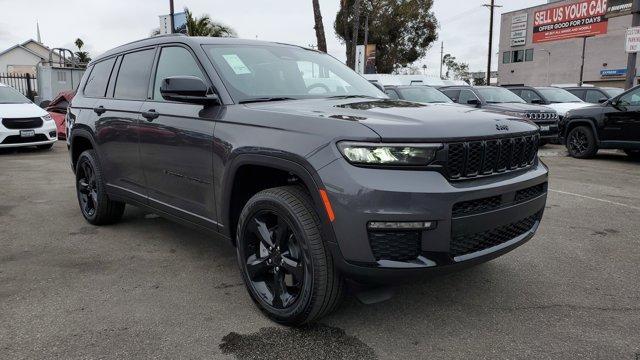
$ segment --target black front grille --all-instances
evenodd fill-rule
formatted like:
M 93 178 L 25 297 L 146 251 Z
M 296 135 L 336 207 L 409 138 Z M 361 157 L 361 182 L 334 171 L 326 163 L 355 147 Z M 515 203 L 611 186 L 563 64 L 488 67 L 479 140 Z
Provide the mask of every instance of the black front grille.
M 376 261 L 382 260 L 403 261 L 408 261 L 416 259 L 420 255 L 421 247 L 421 236 L 419 231 L 369 231 L 368 234 L 371 248 Z
M 517 191 L 515 198 L 515 202 L 523 202 L 537 197 L 543 194 L 545 191 L 546 182 L 532 187 Z
M 479 199 L 457 203 L 454 205 L 452 213 L 454 218 L 457 217 L 487 212 L 501 207 L 502 203 L 501 196 L 494 196 L 486 198 Z
M 540 218 L 541 213 L 537 213 L 513 223 L 501 226 L 481 232 L 468 234 L 463 232 L 463 229 L 452 229 L 452 235 L 450 245 L 450 254 L 454 257 L 472 253 L 493 247 L 504 243 L 520 236 L 532 229 L 535 224 Z
M 2 119 L 2 123 L 5 128 L 10 129 L 32 129 L 41 127 L 43 123 L 43 119 L 36 117 L 32 118 L 6 118 Z
M 455 143 L 448 144 L 448 160 L 445 165 L 447 177 L 451 180 L 462 180 L 522 169 L 530 166 L 534 163 L 538 148 L 539 134 L 507 138 Z
M 3 142 L 1 143 L 4 144 L 20 144 L 38 142 L 44 141 L 48 141 L 49 139 L 43 134 L 36 134 L 35 136 L 31 137 L 22 137 L 19 135 L 15 135 L 7 136 Z

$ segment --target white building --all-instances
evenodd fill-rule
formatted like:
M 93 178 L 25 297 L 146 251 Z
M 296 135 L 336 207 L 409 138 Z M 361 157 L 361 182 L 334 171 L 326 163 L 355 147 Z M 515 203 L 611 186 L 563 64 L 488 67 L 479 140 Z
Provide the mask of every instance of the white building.
M 37 64 L 44 60 L 49 61 L 49 56 L 50 48 L 32 39 L 31 39 L 19 44 L 17 44 L 1 52 L 0 53 L 0 73 L 5 73 L 24 74 L 28 73 L 34 76 L 36 75 Z M 55 54 L 53 60 L 58 63 L 59 57 Z

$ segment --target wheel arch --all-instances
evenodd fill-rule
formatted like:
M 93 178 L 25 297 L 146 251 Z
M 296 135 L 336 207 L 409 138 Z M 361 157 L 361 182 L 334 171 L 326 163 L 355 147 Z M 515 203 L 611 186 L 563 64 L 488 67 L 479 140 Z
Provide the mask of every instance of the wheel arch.
M 597 145 L 601 144 L 598 132 L 596 127 L 593 121 L 585 118 L 578 118 L 569 120 L 566 126 L 566 130 L 564 132 L 565 145 L 566 144 L 566 140 L 571 130 L 578 126 L 585 125 L 591 128 L 593 132 Z
M 235 246 L 235 236 L 237 223 L 237 219 L 233 203 L 234 187 L 238 185 L 241 180 L 239 176 L 243 167 L 261 167 L 271 169 L 288 173 L 298 178 L 300 182 L 307 190 L 311 198 L 321 220 L 323 234 L 328 241 L 335 242 L 333 231 L 319 191 L 324 188 L 321 180 L 315 171 L 306 161 L 294 160 L 276 156 L 263 154 L 241 154 L 233 158 L 227 166 L 225 172 L 224 178 L 221 184 L 221 221 L 223 225 L 221 232 L 230 239 Z M 239 210 L 240 212 L 244 206 L 244 202 Z
M 91 130 L 83 126 L 73 128 L 69 140 L 70 148 L 71 164 L 72 168 L 75 173 L 75 167 L 80 154 L 88 149 L 94 149 L 96 152 L 96 156 L 99 158 L 97 143 L 93 134 Z

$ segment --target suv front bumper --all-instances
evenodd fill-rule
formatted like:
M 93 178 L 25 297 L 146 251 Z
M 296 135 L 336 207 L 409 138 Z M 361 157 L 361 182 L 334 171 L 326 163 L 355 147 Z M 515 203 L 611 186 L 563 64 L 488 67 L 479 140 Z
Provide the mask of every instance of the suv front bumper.
M 44 121 L 41 127 L 26 129 L 9 129 L 3 126 L 0 121 L 0 148 L 7 148 L 31 146 L 44 145 L 51 144 L 58 140 L 56 125 L 54 121 Z M 34 136 L 26 137 L 21 137 L 21 131 L 25 130 L 33 130 Z
M 348 278 L 368 282 L 385 281 L 414 274 L 436 273 L 453 270 L 489 260 L 509 251 L 529 240 L 538 228 L 546 202 L 548 174 L 546 167 L 538 159 L 531 168 L 517 172 L 461 182 L 448 182 L 439 172 L 390 170 L 354 167 L 342 159 L 338 159 L 319 171 L 332 205 L 336 217 L 332 224 L 336 241 L 329 244 L 339 268 Z M 383 222 L 436 222 L 435 228 L 418 231 L 412 235 L 417 242 L 416 249 L 411 243 L 411 237 L 405 236 L 394 230 L 392 235 L 385 239 L 384 235 L 367 227 L 370 221 Z M 406 254 L 416 251 L 415 258 Z M 378 244 L 381 238 L 386 242 L 382 245 Z

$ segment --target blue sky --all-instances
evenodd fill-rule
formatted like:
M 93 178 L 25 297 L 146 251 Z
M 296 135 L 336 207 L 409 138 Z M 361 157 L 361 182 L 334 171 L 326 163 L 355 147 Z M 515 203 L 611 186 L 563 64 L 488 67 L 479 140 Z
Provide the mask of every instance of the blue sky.
M 107 1 L 89 0 L 65 0 L 59 4 L 48 0 L 0 0 L 0 9 L 7 9 L 0 18 L 0 50 L 36 36 L 36 20 L 40 23 L 43 42 L 50 47 L 73 47 L 73 42 L 78 36 L 83 39 L 88 50 L 94 55 L 121 44 L 148 36 L 153 27 L 158 27 L 158 15 L 168 13 L 168 0 L 111 0 Z M 307 46 L 315 43 L 311 0 L 174 0 L 177 10 L 187 6 L 196 14 L 207 13 L 214 19 L 234 27 L 242 38 L 270 40 Z M 486 67 L 488 24 L 488 10 L 481 5 L 489 0 L 435 0 L 434 11 L 441 24 L 438 42 L 418 65 L 426 64 L 433 71 L 439 67 L 440 40 L 445 42 L 445 51 L 470 64 L 471 71 L 480 71 Z M 333 32 L 333 24 L 340 0 L 320 0 L 330 53 L 341 60 L 345 59 L 344 48 Z M 544 0 L 503 0 L 497 2 L 505 6 L 497 10 L 494 54 L 497 50 L 499 13 L 546 3 Z

